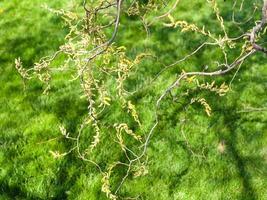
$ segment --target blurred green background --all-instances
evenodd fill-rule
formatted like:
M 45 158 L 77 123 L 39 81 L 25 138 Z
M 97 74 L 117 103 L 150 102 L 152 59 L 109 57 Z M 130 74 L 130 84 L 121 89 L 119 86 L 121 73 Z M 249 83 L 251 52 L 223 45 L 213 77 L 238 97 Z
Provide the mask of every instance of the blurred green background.
M 48 151 L 60 150 L 65 151 L 71 148 L 71 144 L 60 137 L 59 124 L 65 124 L 69 132 L 75 132 L 86 113 L 86 102 L 80 99 L 80 91 L 78 83 L 70 83 L 65 76 L 58 74 L 54 75 L 52 92 L 48 95 L 42 95 L 43 85 L 35 79 L 24 85 L 14 66 L 15 58 L 21 57 L 25 67 L 31 66 L 41 58 L 54 52 L 64 41 L 67 29 L 61 19 L 41 7 L 45 3 L 55 9 L 75 9 L 82 4 L 78 1 L 62 0 L 49 1 L 45 0 L 0 0 L 0 153 L 0 199 L 58 199 L 101 200 L 107 199 L 101 191 L 101 176 L 91 165 L 78 159 L 74 153 L 60 159 L 54 159 Z M 160 123 L 155 132 L 148 149 L 148 166 L 149 174 L 141 178 L 127 180 L 121 191 L 121 196 L 136 196 L 141 195 L 140 199 L 154 200 L 203 199 L 230 199 L 246 200 L 267 199 L 267 95 L 267 71 L 266 56 L 256 54 L 244 63 L 233 82 L 230 93 L 223 97 L 197 91 L 196 93 L 206 98 L 213 110 L 211 118 L 207 116 L 200 105 L 192 105 L 185 113 L 180 105 L 173 104 L 168 99 L 164 102 L 160 111 Z M 146 39 L 146 33 L 138 18 L 124 15 L 122 20 L 116 44 L 127 46 L 130 58 L 142 51 L 151 52 L 166 63 L 171 63 L 187 54 L 204 41 L 203 37 L 193 33 L 181 33 L 179 29 L 172 29 L 161 26 L 159 21 L 150 29 L 151 37 Z M 152 60 L 143 62 L 129 79 L 126 86 L 130 91 L 142 87 L 131 100 L 137 105 L 145 131 L 152 126 L 153 104 L 158 96 L 181 70 L 202 70 L 207 63 L 212 64 L 215 58 L 222 58 L 217 49 L 205 48 L 201 53 L 162 75 L 153 87 L 143 88 L 162 68 L 161 64 Z M 173 15 L 176 19 L 183 19 L 205 27 L 217 34 L 221 32 L 212 12 L 204 0 L 192 2 L 183 1 Z M 231 9 L 233 2 L 218 1 L 230 35 L 234 37 L 251 28 L 260 15 L 256 14 L 248 24 L 236 26 L 231 21 Z M 103 130 L 103 143 L 98 153 L 103 163 L 121 156 L 109 143 L 109 130 Z M 104 123 L 111 123 L 124 120 L 120 113 L 118 106 L 114 105 L 105 113 Z M 237 13 L 237 20 L 249 18 L 253 12 L 253 1 L 245 2 L 243 12 Z M 217 80 L 229 83 L 235 72 Z M 52 65 L 60 65 L 64 58 L 59 58 Z M 226 147 L 223 153 L 218 150 L 221 143 Z M 230 58 L 238 55 L 239 51 L 230 53 Z M 258 108 L 261 110 L 247 112 L 249 108 Z M 181 123 L 186 118 L 186 125 Z M 117 177 L 124 176 L 118 172 Z M 182 134 L 182 128 L 187 140 Z

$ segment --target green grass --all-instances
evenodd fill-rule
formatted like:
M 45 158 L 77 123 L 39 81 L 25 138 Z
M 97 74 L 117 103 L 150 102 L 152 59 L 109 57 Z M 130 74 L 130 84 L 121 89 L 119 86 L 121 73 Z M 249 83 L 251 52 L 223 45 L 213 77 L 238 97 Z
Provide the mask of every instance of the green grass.
M 95 168 L 77 158 L 75 154 L 71 154 L 61 159 L 54 159 L 48 151 L 53 150 L 67 151 L 71 147 L 71 143 L 60 138 L 58 124 L 63 123 L 70 132 L 74 134 L 86 113 L 86 103 L 79 96 L 78 83 L 69 83 L 63 75 L 55 75 L 51 93 L 47 96 L 42 94 L 43 86 L 36 80 L 29 81 L 24 89 L 23 82 L 14 68 L 14 59 L 20 56 L 26 66 L 30 66 L 43 56 L 53 52 L 63 43 L 66 31 L 60 18 L 49 13 L 40 7 L 44 2 L 55 8 L 68 8 L 72 1 L 62 0 L 53 1 L 4 0 L 0 2 L 0 142 L 0 199 L 56 199 L 101 200 L 107 199 L 101 191 L 101 177 Z M 232 85 L 232 90 L 224 97 L 202 93 L 198 94 L 206 97 L 213 110 L 212 116 L 208 118 L 202 107 L 196 104 L 192 106 L 185 112 L 180 104 L 171 104 L 170 99 L 164 102 L 160 111 L 160 122 L 148 147 L 148 175 L 137 179 L 129 178 L 122 189 L 121 195 L 130 196 L 140 195 L 147 200 L 209 199 L 222 200 L 267 200 L 267 112 L 240 112 L 247 107 L 266 108 L 267 72 L 266 57 L 257 54 L 248 60 L 240 70 Z M 132 56 L 144 50 L 149 49 L 163 60 L 170 63 L 193 49 L 202 39 L 193 34 L 182 34 L 178 31 L 165 28 L 152 30 L 160 33 L 152 35 L 152 40 L 141 40 L 137 32 L 145 37 L 145 32 L 135 19 L 124 18 L 122 24 L 117 42 L 131 49 L 128 56 Z M 207 49 L 196 58 L 164 74 L 153 87 L 141 89 L 131 100 L 136 104 L 146 131 L 151 127 L 153 120 L 153 102 L 181 69 L 192 70 L 204 65 L 208 61 L 220 56 L 216 50 Z M 126 86 L 130 90 L 141 87 L 159 71 L 161 65 L 148 60 L 142 64 L 131 78 Z M 199 2 L 191 5 L 183 4 L 175 15 L 213 27 L 207 7 L 201 7 Z M 110 145 L 109 130 L 103 129 L 101 148 L 95 156 L 103 167 L 111 160 L 116 160 L 122 156 L 115 146 Z M 109 124 L 126 120 L 120 112 L 119 106 L 115 104 L 104 114 L 104 123 Z M 226 147 L 224 154 L 218 151 L 218 143 L 225 141 Z M 191 148 L 181 133 L 182 122 L 186 118 L 184 131 Z M 199 8 L 202 14 L 186 12 L 189 8 Z M 122 169 L 115 170 L 115 178 L 124 176 Z M 224 81 L 229 82 L 234 74 L 226 76 Z M 55 64 L 60 64 L 64 58 L 60 58 Z M 194 156 L 191 151 L 204 157 Z M 230 23 L 227 28 L 233 28 Z M 229 17 L 225 11 L 224 16 Z M 130 24 L 125 20 L 131 20 Z

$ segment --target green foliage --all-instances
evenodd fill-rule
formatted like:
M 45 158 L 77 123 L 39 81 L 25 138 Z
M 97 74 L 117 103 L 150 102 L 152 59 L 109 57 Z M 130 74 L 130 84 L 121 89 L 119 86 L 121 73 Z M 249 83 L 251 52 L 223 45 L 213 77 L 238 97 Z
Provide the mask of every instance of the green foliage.
M 68 152 L 73 146 L 73 141 L 65 139 L 58 126 L 63 125 L 70 137 L 76 137 L 81 125 L 87 117 L 87 100 L 81 97 L 83 91 L 78 80 L 69 82 L 73 74 L 68 72 L 53 73 L 49 95 L 42 94 L 46 87 L 34 78 L 24 82 L 14 67 L 14 60 L 20 57 L 25 67 L 32 65 L 44 56 L 51 55 L 64 43 L 67 29 L 60 17 L 49 12 L 40 6 L 46 2 L 49 7 L 79 12 L 80 7 L 76 7 L 78 1 L 10 1 L 2 0 L 0 4 L 0 36 L 0 82 L 2 86 L 0 92 L 0 199 L 106 199 L 106 195 L 100 191 L 103 186 L 103 177 L 93 165 L 78 158 L 75 152 L 55 159 L 52 155 Z M 135 197 L 149 199 L 266 199 L 267 176 L 266 125 L 267 114 L 266 110 L 267 70 L 264 56 L 257 54 L 249 59 L 241 68 L 232 83 L 230 91 L 222 97 L 205 89 L 194 89 L 196 84 L 190 76 L 188 82 L 192 82 L 192 91 L 181 98 L 176 105 L 169 97 L 163 102 L 159 111 L 159 124 L 148 146 L 147 165 L 143 168 L 138 165 L 144 175 L 136 178 L 131 174 L 122 187 L 119 194 L 124 197 Z M 124 88 L 135 94 L 122 99 L 116 95 L 116 80 L 110 78 L 105 82 L 111 92 L 111 100 L 105 96 L 106 104 L 110 104 L 100 116 L 101 122 L 99 126 L 101 133 L 101 139 L 90 156 L 107 172 L 113 164 L 126 159 L 118 143 L 114 142 L 120 134 L 128 145 L 134 148 L 137 141 L 134 134 L 143 137 L 150 129 L 154 121 L 154 103 L 162 92 L 175 78 L 176 74 L 183 71 L 202 70 L 207 63 L 212 63 L 215 58 L 222 59 L 222 53 L 216 48 L 206 48 L 195 57 L 163 73 L 153 85 L 148 84 L 162 68 L 161 60 L 169 64 L 193 51 L 205 36 L 162 26 L 152 26 L 150 38 L 146 38 L 146 33 L 140 20 L 133 16 L 124 15 L 122 19 L 118 36 L 116 40 L 117 46 L 123 46 L 129 51 L 116 53 L 132 61 L 143 52 L 153 55 L 139 63 L 138 67 L 130 70 L 124 82 Z M 182 2 L 172 15 L 174 19 L 185 20 L 200 27 L 204 25 L 206 29 L 217 35 L 223 34 L 212 10 L 204 2 Z M 250 27 L 250 23 L 233 28 L 227 11 L 233 4 L 229 2 L 217 1 L 226 22 L 226 28 L 233 37 Z M 87 127 L 83 131 L 81 148 L 85 150 L 90 146 L 96 131 L 96 125 Z M 118 183 L 125 175 L 126 169 L 119 165 L 112 171 L 110 180 L 110 190 L 116 189 Z M 210 118 L 206 113 L 202 103 L 187 104 L 193 98 L 204 99 L 212 109 Z M 216 80 L 217 89 L 225 82 L 229 85 L 234 74 Z M 62 56 L 52 62 L 52 66 L 61 66 L 66 57 Z M 245 18 L 250 15 L 251 5 L 244 4 Z M 213 82 L 208 78 L 199 79 L 200 84 Z M 174 95 L 184 92 L 186 88 L 184 84 Z M 122 112 L 120 100 L 129 108 Z M 167 18 L 154 23 L 170 23 Z M 233 52 L 233 58 L 241 52 Z M 140 0 L 140 5 L 147 3 Z M 255 14 L 254 21 L 259 18 Z M 104 60 L 98 59 L 100 64 Z M 132 137 L 125 137 L 128 133 Z M 216 66 L 211 64 L 210 69 Z

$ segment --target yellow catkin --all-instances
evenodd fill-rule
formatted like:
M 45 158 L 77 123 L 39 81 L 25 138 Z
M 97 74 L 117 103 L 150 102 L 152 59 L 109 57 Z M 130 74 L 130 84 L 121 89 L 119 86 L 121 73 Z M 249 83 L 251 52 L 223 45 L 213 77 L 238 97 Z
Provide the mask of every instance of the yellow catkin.
M 103 173 L 102 181 L 101 179 L 102 185 L 101 190 L 106 194 L 107 198 L 111 199 L 112 200 L 116 200 L 119 198 L 111 192 L 110 179 L 110 178 L 113 168 L 118 164 L 116 163 L 112 165 L 107 169 L 107 171 Z
M 197 102 L 201 104 L 205 109 L 206 114 L 210 117 L 211 115 L 212 110 L 210 106 L 207 102 L 205 98 L 192 98 L 191 100 L 191 104 Z

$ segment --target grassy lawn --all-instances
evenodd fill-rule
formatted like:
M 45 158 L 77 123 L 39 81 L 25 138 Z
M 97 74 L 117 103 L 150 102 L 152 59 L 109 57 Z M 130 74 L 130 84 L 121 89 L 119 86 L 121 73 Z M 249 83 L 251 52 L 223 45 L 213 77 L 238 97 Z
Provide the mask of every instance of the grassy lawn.
M 25 67 L 31 66 L 41 58 L 54 52 L 63 43 L 67 31 L 60 17 L 51 14 L 41 6 L 45 3 L 54 8 L 74 9 L 75 1 L 59 0 L 50 1 L 46 0 L 1 0 L 0 5 L 0 147 L 0 199 L 6 200 L 10 199 L 51 199 L 106 200 L 105 194 L 101 192 L 101 176 L 92 165 L 81 160 L 73 153 L 55 160 L 49 152 L 57 150 L 66 151 L 73 146 L 70 142 L 62 139 L 58 126 L 63 123 L 69 132 L 75 133 L 87 111 L 87 104 L 80 96 L 79 82 L 69 82 L 66 78 L 67 74 L 55 74 L 52 89 L 48 96 L 41 93 L 44 86 L 35 79 L 28 81 L 25 85 L 14 67 L 15 58 L 21 57 Z M 148 200 L 176 200 L 180 199 L 195 200 L 205 199 L 224 200 L 262 200 L 267 199 L 267 82 L 267 66 L 266 57 L 258 54 L 246 61 L 237 74 L 227 95 L 222 97 L 205 93 L 197 94 L 204 96 L 212 107 L 212 114 L 209 118 L 201 105 L 194 104 L 184 111 L 181 105 L 173 104 L 168 99 L 164 102 L 160 111 L 160 121 L 148 148 L 148 175 L 135 179 L 130 177 L 125 183 L 120 192 L 122 196 L 140 196 Z M 132 56 L 145 49 L 149 49 L 168 63 L 193 50 L 200 38 L 192 34 L 182 34 L 178 30 L 160 29 L 154 28 L 151 40 L 139 39 L 147 34 L 134 18 L 125 17 L 122 22 L 121 31 L 116 42 L 131 49 L 128 56 Z M 144 130 L 148 130 L 153 122 L 153 103 L 168 83 L 172 82 L 174 74 L 184 69 L 192 70 L 217 56 L 217 50 L 206 49 L 198 57 L 165 73 L 153 87 L 141 90 L 130 99 L 136 104 Z M 121 152 L 117 152 L 116 145 L 110 145 L 110 130 L 103 127 L 101 148 L 93 155 L 104 168 L 113 161 L 121 158 Z M 145 61 L 130 78 L 126 86 L 130 90 L 140 88 L 160 70 L 161 64 Z M 208 24 L 210 13 L 197 2 L 190 5 L 182 5 L 175 15 L 201 23 Z M 109 124 L 127 121 L 120 112 L 119 106 L 115 104 L 103 115 L 103 124 Z M 123 169 L 115 172 L 114 182 L 125 175 Z M 64 57 L 60 57 L 52 64 L 59 65 L 64 61 Z M 230 74 L 223 79 L 226 83 L 230 82 L 234 74 Z M 199 8 L 199 13 L 189 13 L 185 10 Z M 252 111 L 249 108 L 261 109 Z M 227 11 L 222 12 L 227 17 Z M 138 131 L 138 127 L 132 126 Z M 229 29 L 234 28 L 228 25 Z

